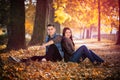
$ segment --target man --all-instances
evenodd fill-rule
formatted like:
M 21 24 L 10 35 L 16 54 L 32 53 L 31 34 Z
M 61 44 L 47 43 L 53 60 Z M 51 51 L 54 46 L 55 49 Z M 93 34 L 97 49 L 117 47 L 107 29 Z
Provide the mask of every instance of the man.
M 63 51 L 62 50 L 61 44 L 62 38 L 63 37 L 57 34 L 56 33 L 56 27 L 55 29 L 54 25 L 48 24 L 47 27 L 47 32 L 48 34 L 46 38 L 46 43 L 42 45 L 41 45 L 39 49 L 46 48 L 46 55 L 44 56 L 34 56 L 28 59 L 25 59 L 19 60 L 15 58 L 10 56 L 9 59 L 13 60 L 17 62 L 25 62 L 29 60 L 31 60 L 36 61 L 34 60 L 43 61 L 61 61 L 64 55 Z
M 39 47 L 41 48 L 45 48 L 46 46 L 46 55 L 44 59 L 54 61 L 58 61 L 62 60 L 62 59 L 64 55 L 63 51 L 62 50 L 61 44 L 62 36 L 61 36 L 57 34 L 56 35 L 56 30 L 54 26 L 54 25 L 49 24 L 48 26 L 47 24 L 47 30 L 48 36 L 46 38 L 46 43 Z

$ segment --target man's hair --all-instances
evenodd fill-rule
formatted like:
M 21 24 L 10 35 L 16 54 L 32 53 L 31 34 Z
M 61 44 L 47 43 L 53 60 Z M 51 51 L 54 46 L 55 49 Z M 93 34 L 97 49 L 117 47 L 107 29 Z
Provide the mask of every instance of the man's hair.
M 53 26 L 54 28 L 54 25 L 52 24 L 48 24 L 47 27 Z

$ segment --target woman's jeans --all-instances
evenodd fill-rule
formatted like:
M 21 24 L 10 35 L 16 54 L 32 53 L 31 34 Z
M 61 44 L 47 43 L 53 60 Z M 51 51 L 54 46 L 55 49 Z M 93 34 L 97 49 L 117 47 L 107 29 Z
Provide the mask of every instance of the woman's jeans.
M 93 52 L 94 51 L 88 50 L 88 48 L 84 45 L 80 47 L 73 53 L 73 55 L 70 59 L 70 61 L 74 62 L 78 62 L 79 63 L 80 62 L 80 58 L 82 58 L 83 61 L 86 57 L 93 63 L 94 61 L 99 62 L 104 62 L 104 60 L 102 59 Z

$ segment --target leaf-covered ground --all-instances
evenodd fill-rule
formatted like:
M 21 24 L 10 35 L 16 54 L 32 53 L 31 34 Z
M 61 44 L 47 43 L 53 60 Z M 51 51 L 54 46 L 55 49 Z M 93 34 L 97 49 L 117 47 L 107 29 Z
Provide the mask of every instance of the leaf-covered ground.
M 21 59 L 24 58 L 28 58 L 35 55 L 44 55 L 44 50 L 38 50 L 40 51 L 34 50 L 22 50 L 22 49 L 18 51 L 11 51 L 7 53 L 4 53 L 0 54 L 0 76 L 1 74 L 0 80 L 119 80 L 120 78 L 120 46 L 116 45 L 115 44 L 114 42 L 106 40 L 100 41 L 102 42 L 98 42 L 95 40 L 78 40 L 80 41 L 75 41 L 76 45 L 76 49 L 81 45 L 85 45 L 90 49 L 91 49 L 97 54 L 105 60 L 105 63 L 101 65 L 97 66 L 95 66 L 87 59 L 84 61 L 78 64 L 79 63 L 74 63 L 70 62 L 66 63 L 62 61 L 60 62 L 49 62 L 51 61 L 46 62 L 30 61 L 26 63 L 15 63 L 8 60 L 9 55 L 10 56 L 13 56 Z

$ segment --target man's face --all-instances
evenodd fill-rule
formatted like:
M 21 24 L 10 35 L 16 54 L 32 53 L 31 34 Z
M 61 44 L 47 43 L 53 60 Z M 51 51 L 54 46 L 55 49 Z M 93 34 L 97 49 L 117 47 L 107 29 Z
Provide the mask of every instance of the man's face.
M 48 26 L 47 29 L 48 35 L 53 36 L 55 34 L 56 30 L 53 26 Z

